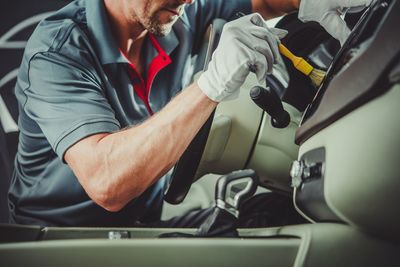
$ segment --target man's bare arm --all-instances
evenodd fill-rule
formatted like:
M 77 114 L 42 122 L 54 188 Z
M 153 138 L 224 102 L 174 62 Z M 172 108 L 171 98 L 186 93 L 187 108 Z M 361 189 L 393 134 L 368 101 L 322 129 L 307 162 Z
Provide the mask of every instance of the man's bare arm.
M 300 0 L 252 0 L 252 3 L 253 11 L 261 14 L 265 19 L 269 19 L 280 16 L 298 9 L 300 4 Z
M 176 97 L 161 111 L 142 124 L 111 134 L 98 134 L 85 138 L 69 148 L 65 154 L 65 160 L 74 172 L 82 186 L 88 194 L 97 204 L 110 211 L 117 211 L 121 209 L 131 200 L 143 193 L 146 189 L 171 168 L 183 153 L 198 131 L 208 118 L 218 103 L 209 99 L 199 88 L 197 84 L 193 84 Z
M 273 51 L 277 51 L 277 38 L 274 33 L 270 31 L 259 14 L 252 14 L 228 23 L 224 28 L 219 44 L 214 53 L 208 68 L 200 77 L 198 81 L 185 90 L 175 98 L 161 111 L 142 124 L 111 134 L 99 134 L 88 137 L 80 141 L 67 150 L 64 158 L 74 172 L 82 186 L 88 194 L 97 204 L 110 211 L 117 211 L 123 208 L 128 202 L 141 194 L 172 167 L 182 154 L 219 102 L 233 99 L 238 96 L 239 90 L 250 71 L 248 65 L 260 66 L 256 72 L 258 79 L 264 79 L 265 74 L 275 60 Z

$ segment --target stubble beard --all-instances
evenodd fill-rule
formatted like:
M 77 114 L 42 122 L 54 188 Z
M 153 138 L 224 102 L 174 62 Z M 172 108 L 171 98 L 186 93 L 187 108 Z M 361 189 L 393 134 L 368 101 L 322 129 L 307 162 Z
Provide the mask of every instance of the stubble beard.
M 156 36 L 164 36 L 168 35 L 171 32 L 173 24 L 177 21 L 178 17 L 174 19 L 167 23 L 161 23 L 159 19 L 158 12 L 157 12 L 151 16 L 143 23 L 144 28 L 148 30 L 149 32 L 150 33 Z

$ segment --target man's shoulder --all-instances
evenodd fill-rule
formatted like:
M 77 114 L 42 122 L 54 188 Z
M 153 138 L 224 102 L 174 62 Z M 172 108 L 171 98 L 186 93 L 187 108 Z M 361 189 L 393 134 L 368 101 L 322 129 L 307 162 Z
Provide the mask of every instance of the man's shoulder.
M 29 39 L 25 49 L 25 58 L 31 58 L 38 53 L 53 52 L 60 53 L 69 51 L 64 49 L 67 45 L 83 47 L 86 42 L 87 44 L 87 25 L 86 21 L 85 8 L 80 3 L 83 1 L 75 1 L 41 21 L 37 26 L 35 30 Z

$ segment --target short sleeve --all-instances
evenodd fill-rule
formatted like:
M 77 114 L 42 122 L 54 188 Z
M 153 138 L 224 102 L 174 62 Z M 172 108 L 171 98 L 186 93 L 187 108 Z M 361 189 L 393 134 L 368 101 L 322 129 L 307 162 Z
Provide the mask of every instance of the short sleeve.
M 202 31 L 211 24 L 214 19 L 219 18 L 229 21 L 236 19 L 239 12 L 246 14 L 250 14 L 252 11 L 252 5 L 251 0 L 196 0 L 193 4 L 188 6 L 186 10 L 187 19 L 189 20 L 190 25 L 194 28 L 194 32 Z
M 63 160 L 64 154 L 68 148 L 80 140 L 88 136 L 99 133 L 112 132 L 120 130 L 120 123 L 116 120 L 114 112 L 106 98 L 100 82 L 97 76 L 93 74 L 90 70 L 79 63 L 59 54 L 52 52 L 38 53 L 30 60 L 28 70 L 28 87 L 23 90 L 26 100 L 22 107 L 27 115 L 38 124 L 53 149 L 59 157 Z
M 207 12 L 202 13 L 206 16 L 202 19 L 207 21 L 208 17 L 215 18 L 221 18 L 230 21 L 238 18 L 238 12 L 242 13 L 247 14 L 251 13 L 252 9 L 252 0 L 201 0 L 200 3 L 205 7 L 201 7 Z
M 252 5 L 251 0 L 196 0 L 191 4 L 186 6 L 185 12 L 182 18 L 183 22 L 188 25 L 192 34 L 191 38 L 197 43 L 201 42 L 204 36 L 206 29 L 212 24 L 213 20 L 218 18 L 223 19 L 226 21 L 230 21 L 238 18 L 238 13 L 250 14 L 252 11 Z

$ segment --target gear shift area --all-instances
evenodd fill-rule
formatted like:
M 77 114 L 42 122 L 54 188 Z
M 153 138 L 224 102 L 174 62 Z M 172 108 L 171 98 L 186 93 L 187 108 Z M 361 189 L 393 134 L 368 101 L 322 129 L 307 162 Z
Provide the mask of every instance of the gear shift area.
M 215 205 L 212 209 L 210 215 L 202 223 L 194 235 L 183 233 L 168 233 L 160 235 L 159 237 L 238 237 L 237 226 L 239 215 L 239 211 L 244 202 L 249 199 L 255 194 L 258 184 L 259 177 L 254 170 L 248 169 L 232 172 L 219 178 L 216 184 L 215 193 Z
M 223 176 L 218 179 L 216 186 L 215 196 L 216 198 L 216 206 L 230 213 L 238 219 L 239 213 L 239 209 L 243 202 L 252 196 L 255 192 L 257 187 L 257 183 L 258 177 L 254 170 L 239 170 Z
M 258 176 L 255 171 L 250 169 L 248 170 L 241 170 L 232 172 L 219 178 L 216 184 L 215 196 L 216 200 L 216 205 L 213 212 L 198 229 L 196 236 L 208 237 L 225 236 L 238 236 L 236 228 L 239 215 L 239 210 L 243 203 L 251 197 L 253 196 L 256 191 L 258 182 Z

